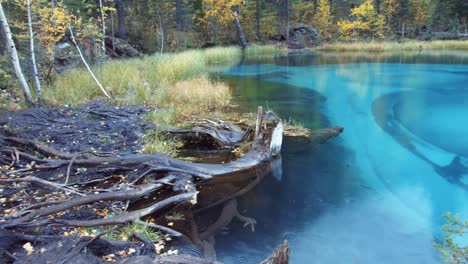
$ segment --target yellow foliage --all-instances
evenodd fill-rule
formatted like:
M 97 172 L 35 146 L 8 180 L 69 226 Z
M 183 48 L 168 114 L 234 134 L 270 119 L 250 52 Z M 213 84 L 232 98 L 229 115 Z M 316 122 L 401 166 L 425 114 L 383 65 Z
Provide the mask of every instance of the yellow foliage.
M 333 20 L 333 18 L 331 14 L 331 9 L 329 0 L 319 0 L 318 3 L 318 8 L 317 13 L 315 17 L 316 23 L 316 28 L 318 31 L 322 39 L 327 40 L 331 39 L 331 33 L 330 33 Z
M 354 16 L 360 16 L 362 19 L 367 20 L 372 17 L 375 16 L 376 12 L 375 7 L 374 9 L 373 1 L 371 0 L 367 0 L 364 2 L 359 6 L 351 10 L 351 15 Z
M 203 4 L 206 9 L 205 18 L 215 18 L 221 25 L 226 25 L 232 22 L 235 18 L 235 14 L 233 11 L 234 8 L 239 8 L 243 6 L 245 2 L 244 0 L 203 0 Z
M 297 23 L 301 22 L 310 25 L 312 25 L 313 21 L 314 11 L 314 2 L 312 1 L 306 1 L 300 0 L 302 1 L 294 2 L 292 5 L 292 22 Z
M 355 21 L 341 20 L 337 22 L 340 29 L 341 34 L 341 38 L 344 40 L 356 40 L 359 35 L 359 31 L 362 30 L 366 30 L 368 29 L 368 25 L 359 20 Z
M 381 2 L 380 9 L 383 15 L 387 18 L 388 22 L 390 22 L 390 19 L 398 14 L 398 12 L 400 8 L 400 4 L 398 0 L 384 0 Z
M 359 37 L 371 36 L 372 37 L 382 38 L 383 36 L 385 20 L 383 16 L 377 13 L 376 9 L 374 6 L 373 0 L 366 0 L 359 6 L 351 10 L 351 15 L 355 17 L 355 20 L 351 21 L 347 20 L 342 20 L 337 23 L 340 29 L 342 39 L 346 40 L 355 39 Z
M 426 22 L 432 17 L 434 10 L 433 11 L 434 6 L 432 4 L 431 0 L 410 0 L 408 1 L 409 5 L 412 19 L 416 25 L 420 25 Z
M 52 4 L 43 7 L 37 8 L 36 12 L 39 17 L 40 24 L 41 26 L 38 33 L 39 40 L 44 46 L 46 48 L 49 55 L 52 56 L 53 50 L 53 46 L 65 36 L 65 32 L 73 19 L 75 17 L 71 14 L 64 8 L 62 3 L 59 3 L 57 7 L 52 7 Z

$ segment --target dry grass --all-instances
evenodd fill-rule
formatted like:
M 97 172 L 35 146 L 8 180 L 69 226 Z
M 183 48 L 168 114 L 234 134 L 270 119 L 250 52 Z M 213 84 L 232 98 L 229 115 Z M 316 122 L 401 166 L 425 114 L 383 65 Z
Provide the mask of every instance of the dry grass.
M 343 43 L 333 43 L 325 44 L 314 49 L 322 52 L 323 51 L 346 52 L 362 51 L 369 52 L 403 51 L 433 50 L 468 50 L 468 41 L 458 40 L 448 40 L 446 41 L 407 41 L 399 43 L 397 42 L 379 42 L 369 43 L 365 42 Z
M 194 79 L 176 82 L 169 92 L 170 101 L 182 112 L 194 114 L 198 114 L 203 112 L 221 108 L 226 106 L 229 104 L 230 96 L 230 91 L 228 86 L 224 83 L 211 81 L 204 77 Z
M 204 56 L 205 61 L 208 65 L 223 64 L 235 64 L 239 62 L 240 62 L 241 57 L 242 53 L 241 49 L 238 47 L 232 46 L 228 46 L 230 47 L 215 47 L 203 50 L 202 53 Z
M 218 82 L 210 81 L 206 76 L 211 65 L 230 65 L 239 63 L 242 57 L 242 50 L 236 47 L 226 47 L 187 51 L 179 53 L 158 54 L 138 59 L 111 61 L 93 69 L 97 77 L 106 89 L 114 98 L 113 102 L 120 105 L 142 105 L 152 107 L 159 110 L 145 116 L 146 119 L 159 125 L 174 126 L 176 121 L 184 117 L 218 111 L 229 104 L 230 92 L 228 85 Z M 52 103 L 73 105 L 96 99 L 103 98 L 94 81 L 85 69 L 75 69 L 63 75 L 58 76 L 54 84 L 44 89 L 44 98 Z M 145 146 L 143 151 L 147 153 L 162 152 L 174 154 L 179 143 L 170 139 L 167 135 L 157 132 L 151 132 L 144 136 Z M 254 46 L 246 51 L 247 56 L 262 55 L 262 56 L 278 54 L 281 49 L 273 46 Z
M 212 49 L 186 51 L 179 53 L 158 54 L 142 58 L 108 62 L 101 66 L 93 69 L 97 77 L 103 85 L 113 96 L 118 104 L 133 104 L 153 106 L 170 105 L 170 99 L 176 97 L 168 97 L 168 93 L 176 82 L 200 78 L 208 73 L 210 65 L 232 65 L 240 62 L 242 55 L 241 49 L 237 47 L 217 47 Z M 94 81 L 85 69 L 75 69 L 63 75 L 58 76 L 54 84 L 44 89 L 45 98 L 55 104 L 77 104 L 103 97 Z M 271 56 L 284 53 L 286 49 L 273 46 L 263 46 L 253 45 L 246 50 L 247 56 Z M 210 85 L 209 82 L 200 83 L 200 81 L 196 81 L 198 87 L 202 84 Z M 198 101 L 203 100 L 199 96 Z
M 284 46 L 272 45 L 263 45 L 251 44 L 253 45 L 249 45 L 246 51 L 247 56 L 263 56 L 280 55 L 284 55 L 288 53 L 288 49 Z

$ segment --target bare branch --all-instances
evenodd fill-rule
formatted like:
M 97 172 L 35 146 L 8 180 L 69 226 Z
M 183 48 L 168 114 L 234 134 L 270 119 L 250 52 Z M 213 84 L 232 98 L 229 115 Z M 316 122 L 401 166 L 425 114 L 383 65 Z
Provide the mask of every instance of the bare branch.
M 173 196 L 161 201 L 156 203 L 149 207 L 143 209 L 137 210 L 110 218 L 99 219 L 86 221 L 74 220 L 60 220 L 62 219 L 53 220 L 57 223 L 62 224 L 68 226 L 77 226 L 88 227 L 110 225 L 123 224 L 135 220 L 153 213 L 169 205 L 180 202 L 189 200 L 197 194 L 193 192 L 191 193 L 185 193 Z

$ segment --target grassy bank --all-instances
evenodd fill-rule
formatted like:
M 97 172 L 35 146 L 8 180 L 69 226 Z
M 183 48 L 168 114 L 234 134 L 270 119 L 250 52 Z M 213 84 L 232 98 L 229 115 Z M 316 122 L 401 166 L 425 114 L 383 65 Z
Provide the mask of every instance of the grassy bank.
M 165 54 L 148 56 L 141 59 L 135 59 L 111 61 L 93 69 L 98 78 L 106 89 L 112 94 L 118 104 L 132 104 L 154 106 L 166 108 L 171 107 L 177 109 L 188 108 L 192 105 L 197 106 L 196 109 L 203 110 L 224 106 L 229 99 L 229 94 L 226 90 L 227 86 L 209 81 L 206 76 L 209 72 L 211 67 L 218 65 L 226 65 L 239 63 L 242 57 L 242 50 L 236 47 L 224 47 Z M 102 96 L 94 81 L 85 69 L 76 69 L 58 77 L 54 84 L 44 89 L 45 98 L 53 103 L 62 104 L 76 104 L 99 98 Z M 275 46 L 258 46 L 252 45 L 245 52 L 246 57 L 262 55 L 273 55 L 286 52 L 286 50 Z
M 166 126 L 173 126 L 182 119 L 190 119 L 194 115 L 204 115 L 208 112 L 216 112 L 228 106 L 231 95 L 229 87 L 223 83 L 209 80 L 207 76 L 212 68 L 237 64 L 241 61 L 243 55 L 241 49 L 236 47 L 219 47 L 202 50 L 194 50 L 177 53 L 157 54 L 138 59 L 110 61 L 98 67 L 94 67 L 93 71 L 105 88 L 114 98 L 113 102 L 119 105 L 142 105 L 155 108 L 155 110 L 145 116 L 147 120 L 156 124 Z M 57 77 L 55 83 L 44 90 L 44 96 L 46 100 L 55 104 L 61 104 L 74 105 L 103 97 L 89 73 L 84 69 L 79 68 Z M 144 152 L 148 153 L 159 152 L 173 154 L 179 144 L 163 133 L 155 131 L 149 133 L 142 138 L 145 142 Z M 252 45 L 245 52 L 244 57 L 259 56 L 271 56 L 287 52 L 287 50 L 274 46 L 258 46 Z
M 394 42 L 377 42 L 369 43 L 365 42 L 343 43 L 333 43 L 325 44 L 316 48 L 317 51 L 332 52 L 388 52 L 409 51 L 430 50 L 435 50 L 439 51 L 444 50 L 461 50 L 468 51 L 468 41 L 456 40 L 451 40 L 447 41 L 416 41 Z

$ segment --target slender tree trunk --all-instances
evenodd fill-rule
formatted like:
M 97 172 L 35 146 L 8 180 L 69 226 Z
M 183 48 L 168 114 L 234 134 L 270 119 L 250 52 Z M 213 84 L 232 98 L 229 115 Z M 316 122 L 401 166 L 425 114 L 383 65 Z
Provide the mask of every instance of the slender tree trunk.
M 124 39 L 126 39 L 126 35 L 125 18 L 125 9 L 124 5 L 123 0 L 116 0 L 115 3 L 117 12 L 118 26 L 118 34 L 119 38 Z
M 247 43 L 245 37 L 242 27 L 240 23 L 239 16 L 239 11 L 237 7 L 233 7 L 232 12 L 234 13 L 235 21 L 234 19 L 236 29 L 238 34 L 239 40 L 240 46 L 241 44 L 242 49 L 244 49 L 247 47 Z
M 105 55 L 106 49 L 105 44 L 106 30 L 105 23 L 105 19 L 103 7 L 102 0 L 99 0 L 99 5 L 101 16 L 102 35 L 101 42 L 101 46 L 103 54 L 104 55 Z
M 0 55 L 4 55 L 7 48 L 5 45 L 6 41 L 7 42 L 2 29 L 0 27 Z
M 79 54 L 81 58 L 83 63 L 87 69 L 90 74 L 97 84 L 99 88 L 102 92 L 107 98 L 112 99 L 112 97 L 108 94 L 99 81 L 96 77 L 87 63 L 77 43 L 75 38 L 71 27 L 69 27 L 70 35 L 71 35 L 71 39 L 73 43 L 76 47 Z
M 390 32 L 391 30 L 390 26 L 391 22 L 391 15 L 388 15 L 386 18 L 386 28 L 387 32 Z
M 401 35 L 403 39 L 405 36 L 405 24 L 403 21 L 402 26 L 402 30 Z
M 286 0 L 286 42 L 288 46 L 289 44 L 289 39 L 290 23 L 290 12 L 289 7 L 290 5 L 289 0 Z
M 260 3 L 261 5 L 260 0 L 256 0 L 256 30 L 257 40 L 259 40 L 261 39 L 260 34 L 260 20 L 261 16 Z
M 165 40 L 164 35 L 164 30 L 162 20 L 161 14 L 159 13 L 158 12 L 159 25 L 160 29 L 161 41 L 161 45 L 160 54 L 163 54 L 164 50 L 164 44 Z
M 212 22 L 212 26 L 214 37 L 214 41 L 215 45 L 218 45 L 218 26 L 216 20 L 213 20 Z
M 35 104 L 31 94 L 29 86 L 25 78 L 20 65 L 15 44 L 14 43 L 10 29 L 4 12 L 3 7 L 0 0 L 0 23 L 3 30 L 5 34 L 6 44 L 11 56 L 12 63 L 14 67 L 15 73 L 18 79 L 23 92 L 25 98 L 28 103 L 32 105 Z
M 57 8 L 58 6 L 58 0 L 52 0 L 52 4 L 53 8 Z
M 115 37 L 114 20 L 114 13 L 115 12 L 111 11 L 111 34 L 112 48 L 115 53 Z
M 182 0 L 176 0 L 176 17 L 177 35 L 177 46 L 179 50 L 182 49 L 182 40 L 183 16 L 183 11 Z
M 30 1 L 26 0 L 27 10 L 28 24 L 29 34 L 30 48 L 32 65 L 35 84 L 36 86 L 36 90 L 38 99 L 41 100 L 42 96 L 42 92 L 40 80 L 39 79 L 37 66 L 35 57 L 34 44 L 34 35 L 32 25 L 32 21 L 31 10 Z

